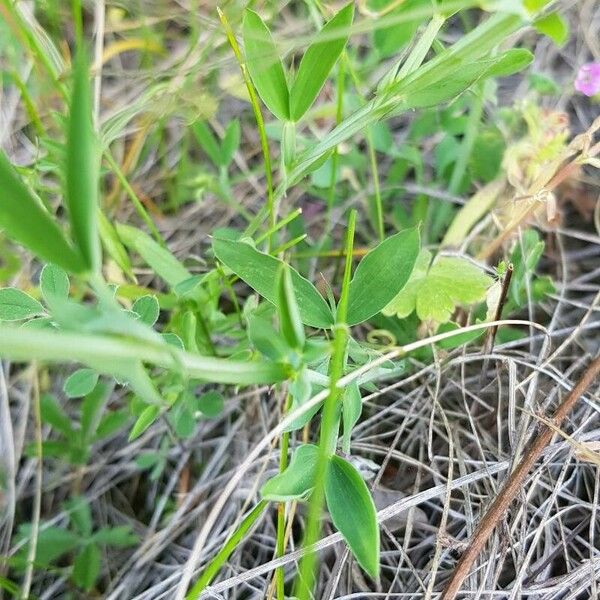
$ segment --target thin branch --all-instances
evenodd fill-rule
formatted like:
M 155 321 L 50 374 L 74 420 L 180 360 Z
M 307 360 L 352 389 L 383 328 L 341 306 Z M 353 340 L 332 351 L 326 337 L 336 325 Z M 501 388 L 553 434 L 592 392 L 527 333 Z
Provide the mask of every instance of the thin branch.
M 554 435 L 554 429 L 544 423 L 533 441 L 529 446 L 529 450 L 515 469 L 508 478 L 503 488 L 490 507 L 479 524 L 468 547 L 462 555 L 442 595 L 440 600 L 454 600 L 471 568 L 496 526 L 503 517 L 510 504 L 520 490 L 527 475 Z M 551 419 L 554 427 L 559 427 L 578 400 L 587 390 L 600 372 L 600 355 L 598 355 L 589 366 L 573 389 L 559 406 Z

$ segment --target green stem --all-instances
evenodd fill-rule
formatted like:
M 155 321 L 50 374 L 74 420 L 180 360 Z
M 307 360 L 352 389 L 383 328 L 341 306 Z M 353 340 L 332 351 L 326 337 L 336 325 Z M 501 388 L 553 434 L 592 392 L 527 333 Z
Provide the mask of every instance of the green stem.
M 282 557 L 285 552 L 285 516 L 286 502 L 279 502 L 277 509 L 277 528 L 276 551 L 276 557 Z M 281 435 L 279 472 L 281 473 L 287 468 L 288 462 L 289 432 L 287 430 Z M 277 596 L 277 600 L 285 600 L 284 581 L 284 567 L 278 567 L 275 572 Z M 284 416 L 287 412 L 291 404 L 291 397 L 288 393 L 286 400 L 284 410 Z
M 283 244 L 272 251 L 272 254 L 276 256 L 284 252 L 298 244 L 307 238 L 307 234 L 303 234 Z
M 273 188 L 271 160 L 267 136 L 263 118 L 257 94 L 249 76 L 246 64 L 243 58 L 238 44 L 233 31 L 224 13 L 218 7 L 217 9 L 220 19 L 231 47 L 237 60 L 249 95 L 259 133 L 265 168 L 265 174 L 267 186 L 267 207 L 269 218 L 269 227 L 274 228 L 276 221 L 276 215 L 275 198 Z M 272 236 L 269 236 L 268 245 L 269 252 L 271 250 L 272 240 Z
M 263 233 L 256 237 L 255 241 L 257 245 L 273 234 L 278 231 L 299 216 L 302 212 L 302 208 L 297 208 L 285 217 L 277 222 L 274 226 L 270 228 Z
M 331 214 L 334 203 L 338 172 L 339 153 L 337 145 L 333 151 L 331 162 L 332 170 L 327 202 L 328 214 L 328 222 L 331 227 Z M 345 61 L 341 59 L 337 78 L 336 95 L 336 127 L 343 121 L 343 98 L 345 86 Z M 347 57 L 344 52 L 343 59 Z
M 108 149 L 104 152 L 104 156 L 114 173 L 132 202 L 136 211 L 140 217 L 148 227 L 152 235 L 161 246 L 166 247 L 166 244 L 159 231 L 140 200 L 129 183 L 126 177 Z
M 209 584 L 236 548 L 266 509 L 268 502 L 263 500 L 256 505 L 235 531 L 208 565 L 200 577 L 192 587 L 186 596 L 186 600 L 195 600 Z
M 329 394 L 324 404 L 319 443 L 319 454 L 315 478 L 315 485 L 310 501 L 308 518 L 305 535 L 304 547 L 309 548 L 317 541 L 320 534 L 320 518 L 325 496 L 325 480 L 328 461 L 335 450 L 339 427 L 338 409 L 341 390 L 337 385 L 343 374 L 348 335 L 346 321 L 352 261 L 352 252 L 356 219 L 356 210 L 350 212 L 346 241 L 346 255 L 344 276 L 340 300 L 338 305 L 335 324 L 332 357 L 330 367 Z M 301 600 L 309 600 L 312 592 L 316 554 L 309 551 L 301 560 L 296 586 L 296 596 Z
M 380 189 L 380 183 L 377 163 L 376 152 L 373 141 L 371 128 L 366 129 L 366 135 L 369 155 L 373 179 L 374 193 L 375 222 L 377 234 L 380 242 L 383 241 L 385 236 L 384 231 L 383 210 Z

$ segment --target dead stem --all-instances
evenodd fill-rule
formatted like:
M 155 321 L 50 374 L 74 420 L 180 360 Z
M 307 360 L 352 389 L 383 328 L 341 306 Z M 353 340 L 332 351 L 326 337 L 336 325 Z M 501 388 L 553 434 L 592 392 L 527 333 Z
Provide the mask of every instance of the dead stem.
M 554 435 L 554 430 L 544 423 L 541 429 L 529 447 L 529 451 L 525 455 L 517 467 L 510 475 L 503 488 L 480 522 L 467 548 L 461 557 L 442 595 L 441 600 L 453 600 L 460 589 L 474 562 L 520 489 L 527 475 L 539 457 Z M 600 356 L 597 356 L 589 366 L 573 389 L 557 409 L 551 419 L 555 427 L 559 427 L 578 400 L 586 391 L 600 372 Z

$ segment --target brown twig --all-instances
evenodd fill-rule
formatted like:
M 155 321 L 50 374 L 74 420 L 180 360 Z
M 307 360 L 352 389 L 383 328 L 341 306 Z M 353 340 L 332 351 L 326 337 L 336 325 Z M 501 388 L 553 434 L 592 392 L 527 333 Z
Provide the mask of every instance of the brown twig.
M 511 263 L 507 265 L 507 270 L 503 278 L 501 292 L 494 318 L 495 321 L 500 321 L 502 316 L 502 312 L 507 298 L 514 269 L 513 264 Z M 498 325 L 496 325 L 489 329 L 484 347 L 485 348 L 484 353 L 488 354 L 492 351 L 497 333 L 498 329 Z
M 494 320 L 499 321 L 501 318 L 503 309 L 507 299 L 514 268 L 513 263 L 508 263 L 507 270 L 502 281 L 500 295 L 496 309 Z M 482 354 L 486 355 L 490 354 L 493 349 L 498 329 L 498 324 L 488 330 L 483 347 Z M 485 358 L 482 367 L 480 379 L 480 386 L 483 387 L 488 369 L 489 358 Z
M 504 486 L 480 522 L 467 548 L 460 558 L 450 579 L 442 595 L 440 600 L 453 600 L 459 591 L 464 580 L 469 573 L 474 562 L 480 553 L 491 534 L 503 516 L 522 485 L 527 475 L 555 433 L 554 429 L 542 423 L 540 430 L 529 447 L 529 450 L 509 477 Z M 578 400 L 586 391 L 600 372 L 600 355 L 598 355 L 584 373 L 578 382 L 555 412 L 551 420 L 555 427 L 559 427 Z

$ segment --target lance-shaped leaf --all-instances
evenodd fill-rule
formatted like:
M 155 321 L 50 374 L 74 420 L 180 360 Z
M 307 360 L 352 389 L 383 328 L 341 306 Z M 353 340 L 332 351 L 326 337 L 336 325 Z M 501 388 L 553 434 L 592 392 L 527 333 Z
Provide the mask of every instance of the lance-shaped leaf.
M 265 483 L 261 489 L 261 494 L 264 499 L 283 502 L 296 499 L 304 499 L 310 492 L 314 486 L 315 475 L 319 453 L 319 449 L 316 445 L 306 444 L 301 446 L 295 451 L 287 468 L 282 472 Z
M 379 556 L 380 552 L 379 531 L 374 502 L 364 481 L 356 469 L 348 462 L 335 454 L 329 461 L 326 474 L 325 491 L 327 506 L 334 525 L 343 536 L 360 566 L 372 577 L 376 579 L 379 572 Z
M 512 49 L 497 57 L 489 58 L 457 67 L 449 73 L 448 77 L 429 86 L 408 93 L 403 105 L 406 108 L 423 108 L 430 107 L 453 100 L 468 89 L 478 81 L 491 77 L 500 77 L 510 75 L 521 70 L 531 63 L 533 56 L 527 49 Z
M 309 46 L 300 63 L 296 77 L 290 91 L 290 117 L 292 121 L 299 121 L 313 103 L 344 48 L 348 39 L 353 18 L 354 10 L 354 1 L 342 8 L 321 30 L 313 43 Z
M 299 311 L 293 287 L 288 265 L 284 263 L 278 279 L 278 308 L 281 332 L 287 343 L 293 348 L 298 350 L 303 348 L 305 340 L 304 330 Z
M 350 285 L 347 321 L 349 325 L 354 325 L 365 321 L 383 309 L 396 295 L 404 286 L 409 279 L 419 252 L 420 238 L 418 228 L 410 228 L 390 237 L 371 250 L 358 265 Z
M 271 34 L 268 28 L 259 15 L 253 11 L 247 8 L 243 22 L 243 34 L 248 72 L 259 95 L 269 110 L 279 119 L 284 121 L 289 119 L 289 94 L 284 70 Z
M 149 235 L 137 228 L 122 224 L 117 224 L 117 232 L 123 243 L 131 249 L 137 252 L 144 260 L 156 273 L 160 277 L 172 288 L 184 281 L 192 278 L 192 274 L 181 264 L 173 254 L 154 241 Z
M 276 282 L 284 261 L 258 251 L 249 244 L 244 242 L 221 239 L 213 239 L 213 247 L 216 257 L 226 266 L 262 296 L 277 307 L 279 301 Z M 333 323 L 333 316 L 326 302 L 313 285 L 296 271 L 289 266 L 290 276 L 300 315 L 303 323 L 310 326 L 320 328 L 329 328 Z
M 71 247 L 55 220 L 28 189 L 4 153 L 0 149 L 0 226 L 9 237 L 21 244 L 46 261 L 56 264 L 71 272 L 80 272 L 84 270 L 84 263 L 79 254 Z
M 83 51 L 80 51 L 75 66 L 73 87 L 68 125 L 66 160 L 66 200 L 69 212 L 72 236 L 84 260 L 87 269 L 95 271 L 101 267 L 101 253 L 97 221 L 99 170 L 99 144 L 92 127 L 92 114 L 88 67 Z

